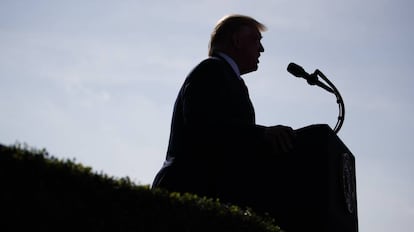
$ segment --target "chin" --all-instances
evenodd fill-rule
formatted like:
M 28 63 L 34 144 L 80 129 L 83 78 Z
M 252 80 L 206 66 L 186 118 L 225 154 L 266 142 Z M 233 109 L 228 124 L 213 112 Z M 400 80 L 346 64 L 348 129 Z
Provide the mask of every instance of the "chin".
M 258 69 L 258 65 L 257 63 L 254 67 L 253 66 L 251 70 L 253 71 L 257 71 Z
M 256 71 L 257 71 L 258 67 L 256 66 L 255 68 L 251 68 L 243 71 L 242 70 L 241 75 Z

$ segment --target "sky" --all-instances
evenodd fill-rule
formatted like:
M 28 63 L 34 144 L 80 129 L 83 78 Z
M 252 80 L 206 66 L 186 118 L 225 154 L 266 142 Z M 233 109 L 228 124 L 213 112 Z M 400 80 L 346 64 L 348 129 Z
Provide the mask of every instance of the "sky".
M 48 0 L 0 0 L 0 143 L 7 145 L 23 143 L 35 148 L 44 148 L 54 157 L 74 160 L 97 171 L 116 177 L 128 177 L 137 184 L 149 185 L 164 161 L 167 146 L 173 105 L 179 89 L 187 73 L 207 55 L 209 36 L 216 22 L 225 15 L 235 13 L 252 16 L 269 27 L 262 40 L 265 51 L 260 58 L 259 70 L 244 76 L 256 113 L 256 123 L 267 126 L 287 125 L 296 129 L 314 124 L 328 124 L 333 128 L 337 122 L 338 108 L 335 96 L 287 73 L 286 68 L 291 61 L 297 63 L 309 72 L 319 69 L 336 85 L 344 100 L 346 113 L 344 123 L 338 135 L 356 158 L 358 213 L 360 231 L 386 232 L 391 231 L 407 232 L 412 231 L 414 215 L 414 178 L 412 146 L 414 83 L 411 72 L 414 65 L 414 13 L 414 2 L 409 0 L 276 0 L 272 1 L 222 0 L 169 0 L 66 1 Z

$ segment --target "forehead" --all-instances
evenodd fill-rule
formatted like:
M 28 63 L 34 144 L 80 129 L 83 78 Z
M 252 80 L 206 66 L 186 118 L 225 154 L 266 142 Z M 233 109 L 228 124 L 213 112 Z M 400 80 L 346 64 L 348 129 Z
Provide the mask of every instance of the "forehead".
M 262 37 L 262 35 L 260 31 L 254 26 L 242 26 L 239 31 L 240 35 L 256 39 L 261 39 Z

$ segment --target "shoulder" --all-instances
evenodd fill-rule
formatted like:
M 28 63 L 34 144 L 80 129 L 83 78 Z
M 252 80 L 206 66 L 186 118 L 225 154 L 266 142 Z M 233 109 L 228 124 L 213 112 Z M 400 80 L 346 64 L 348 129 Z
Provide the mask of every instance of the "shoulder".
M 193 69 L 191 73 L 196 72 L 218 72 L 222 71 L 226 69 L 227 63 L 223 60 L 219 58 L 214 57 L 210 57 L 202 61 Z
M 220 92 L 220 89 L 223 89 L 230 78 L 231 73 L 229 73 L 227 66 L 226 68 L 227 63 L 223 60 L 217 58 L 209 57 L 196 65 L 189 73 L 186 77 L 184 82 L 182 86 L 180 96 L 206 96 L 211 94 L 206 94 L 214 89 L 215 93 Z
M 213 57 L 209 57 L 198 64 L 191 70 L 187 77 L 188 82 L 189 81 L 195 80 L 202 81 L 207 81 L 222 80 L 228 78 L 233 75 L 233 73 L 231 67 L 227 62 L 219 58 Z

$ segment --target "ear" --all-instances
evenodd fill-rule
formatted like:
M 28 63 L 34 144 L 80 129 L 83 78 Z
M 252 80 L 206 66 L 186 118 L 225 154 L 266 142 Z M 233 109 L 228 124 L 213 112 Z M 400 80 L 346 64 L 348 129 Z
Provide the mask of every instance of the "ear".
M 236 33 L 232 35 L 232 42 L 233 46 L 237 49 L 240 48 L 241 44 L 240 35 L 240 33 Z

